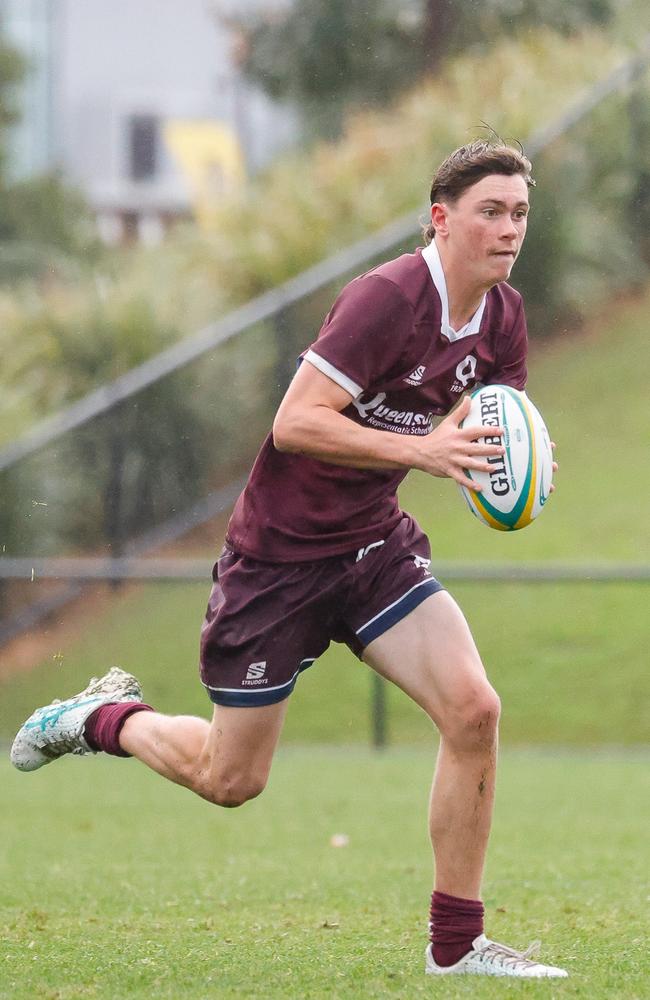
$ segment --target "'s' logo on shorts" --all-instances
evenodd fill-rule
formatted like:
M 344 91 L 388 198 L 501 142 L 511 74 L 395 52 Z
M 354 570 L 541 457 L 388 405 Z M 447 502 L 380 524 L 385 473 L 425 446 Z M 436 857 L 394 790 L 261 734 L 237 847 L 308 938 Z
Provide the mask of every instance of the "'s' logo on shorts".
M 243 683 L 249 685 L 264 684 L 268 683 L 268 679 L 264 675 L 267 668 L 267 661 L 260 661 L 258 662 L 252 663 L 248 666 L 246 676 Z

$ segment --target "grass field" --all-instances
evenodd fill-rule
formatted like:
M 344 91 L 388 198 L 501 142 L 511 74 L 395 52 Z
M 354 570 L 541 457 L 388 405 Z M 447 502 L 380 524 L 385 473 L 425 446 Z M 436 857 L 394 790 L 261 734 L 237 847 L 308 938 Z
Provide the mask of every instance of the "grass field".
M 67 759 L 32 775 L 22 775 L 1 763 L 0 876 L 3 887 L 0 915 L 4 945 L 0 966 L 1 1000 L 68 1000 L 140 998 L 255 998 L 360 1000 L 387 997 L 525 997 L 641 1000 L 647 996 L 650 877 L 647 864 L 650 782 L 647 754 L 617 755 L 509 750 L 503 757 L 496 820 L 484 893 L 489 934 L 522 948 L 537 936 L 543 940 L 543 957 L 570 969 L 569 981 L 527 984 L 472 979 L 437 982 L 422 974 L 431 875 L 426 826 L 426 805 L 432 750 L 402 749 L 378 755 L 362 748 L 293 748 L 280 753 L 266 793 L 238 811 L 219 810 L 162 781 L 134 762 Z M 330 836 L 342 832 L 350 836 L 347 848 L 330 847 Z

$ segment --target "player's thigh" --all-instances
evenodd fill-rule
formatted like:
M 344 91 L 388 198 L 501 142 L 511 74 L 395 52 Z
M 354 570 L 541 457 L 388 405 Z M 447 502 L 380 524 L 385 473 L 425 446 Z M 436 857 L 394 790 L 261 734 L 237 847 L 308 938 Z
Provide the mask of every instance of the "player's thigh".
M 288 706 L 288 698 L 274 704 L 261 706 L 239 707 L 215 705 L 211 724 L 203 758 L 205 770 L 203 781 L 209 789 L 211 798 L 223 805 L 237 805 L 260 794 L 266 785 Z
M 368 645 L 363 652 L 363 660 L 380 674 L 397 685 L 423 709 L 442 730 L 468 722 L 470 717 L 498 714 L 498 699 L 489 682 L 466 619 L 454 599 L 444 590 L 428 597 L 407 615 Z

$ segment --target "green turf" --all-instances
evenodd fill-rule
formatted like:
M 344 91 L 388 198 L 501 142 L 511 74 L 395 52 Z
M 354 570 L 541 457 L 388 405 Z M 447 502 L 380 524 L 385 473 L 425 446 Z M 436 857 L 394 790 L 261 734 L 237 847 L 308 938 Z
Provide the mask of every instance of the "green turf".
M 0 959 L 0 998 L 62 1000 L 141 998 L 280 998 L 483 997 L 582 997 L 586 1000 L 647 998 L 648 877 L 647 854 L 650 782 L 647 756 L 511 751 L 504 755 L 485 892 L 488 931 L 496 938 L 523 947 L 533 938 L 543 938 L 543 958 L 565 965 L 572 973 L 568 982 L 506 985 L 497 980 L 433 981 L 422 973 L 430 876 L 430 854 L 426 834 L 426 802 L 433 750 L 401 749 L 379 756 L 361 748 L 284 750 L 276 761 L 269 788 L 261 798 L 237 811 L 220 810 L 163 781 L 133 761 L 67 759 L 29 776 L 1 764 L 0 864 L 3 953 Z M 328 843 L 335 832 L 349 835 L 349 846 L 337 849 Z

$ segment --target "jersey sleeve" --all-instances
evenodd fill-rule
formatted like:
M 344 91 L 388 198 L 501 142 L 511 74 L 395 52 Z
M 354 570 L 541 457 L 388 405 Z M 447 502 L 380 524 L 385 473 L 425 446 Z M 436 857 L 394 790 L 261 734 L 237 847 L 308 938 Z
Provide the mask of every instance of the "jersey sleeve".
M 494 384 L 504 384 L 519 390 L 525 389 L 527 378 L 527 360 L 528 340 L 526 320 L 521 298 L 510 333 L 504 339 L 504 349 L 499 352 L 495 364 L 495 370 L 491 373 L 489 381 Z
M 341 292 L 325 320 L 317 339 L 305 353 L 304 358 L 356 398 L 376 384 L 382 382 L 400 363 L 414 325 L 413 311 L 411 305 L 395 283 L 379 275 L 368 274 L 351 281 Z

